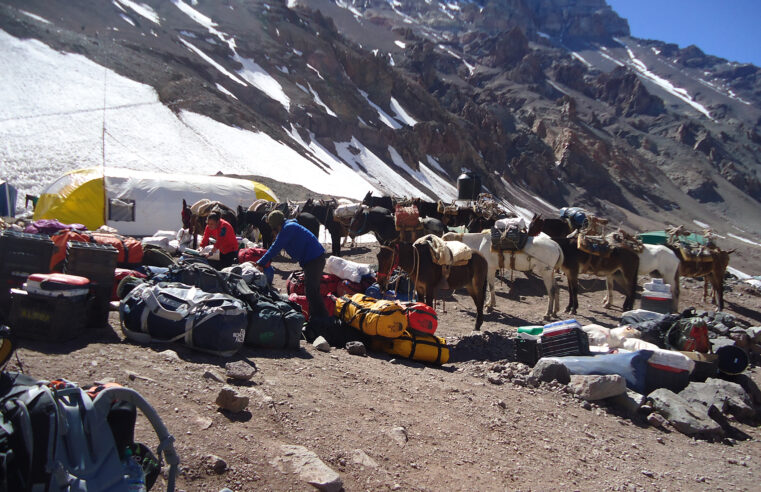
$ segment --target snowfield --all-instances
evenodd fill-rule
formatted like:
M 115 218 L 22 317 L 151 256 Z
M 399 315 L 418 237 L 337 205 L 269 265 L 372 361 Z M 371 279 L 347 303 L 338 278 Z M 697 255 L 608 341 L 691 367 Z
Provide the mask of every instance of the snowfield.
M 304 141 L 292 127 L 290 131 L 296 145 L 303 147 L 306 156 L 265 134 L 228 126 L 200 114 L 184 111 L 176 115 L 160 102 L 153 88 L 117 74 L 80 55 L 59 52 L 36 40 L 20 40 L 0 30 L 0 55 L 13 70 L 0 71 L 0 81 L 6 92 L 0 115 L 0 178 L 17 185 L 21 198 L 27 193 L 37 194 L 63 173 L 71 170 L 102 165 L 152 171 L 208 174 L 223 173 L 266 176 L 282 182 L 297 184 L 316 192 L 361 199 L 367 192 L 404 194 L 432 198 L 398 175 L 393 168 L 356 141 L 337 143 L 339 157 L 313 141 Z M 440 192 L 452 193 L 452 187 L 430 169 L 421 166 L 428 185 Z M 348 150 L 350 145 L 363 151 L 357 157 Z M 405 113 L 403 118 L 407 124 L 414 124 L 415 120 Z M 254 71 L 250 65 L 243 76 L 248 80 Z M 407 113 L 396 103 L 395 112 Z M 230 79 L 245 83 L 230 73 Z M 219 85 L 221 91 L 232 94 Z

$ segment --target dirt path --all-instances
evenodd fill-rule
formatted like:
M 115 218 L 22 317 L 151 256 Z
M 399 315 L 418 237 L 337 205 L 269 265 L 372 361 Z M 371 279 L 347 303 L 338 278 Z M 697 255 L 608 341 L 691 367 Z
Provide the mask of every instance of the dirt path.
M 213 401 L 223 384 L 203 375 L 208 371 L 224 374 L 225 359 L 201 355 L 177 346 L 142 347 L 125 342 L 118 326 L 118 314 L 111 314 L 112 330 L 101 330 L 86 339 L 62 346 L 28 345 L 18 351 L 26 372 L 42 378 L 64 377 L 82 384 L 110 379 L 139 390 L 157 409 L 174 436 L 183 463 L 178 489 L 217 491 L 226 486 L 234 490 L 314 490 L 292 473 L 280 471 L 273 463 L 286 443 L 306 446 L 341 475 L 346 490 L 758 490 L 761 430 L 743 425 L 738 426 L 752 438 L 732 446 L 695 441 L 677 433 L 668 434 L 617 415 L 613 409 L 585 404 L 555 387 L 530 388 L 509 382 L 493 385 L 488 376 L 495 372 L 520 374 L 525 366 L 505 360 L 463 360 L 437 368 L 376 354 L 360 358 L 340 349 L 325 354 L 305 345 L 297 352 L 243 349 L 234 359 L 246 361 L 258 369 L 250 385 L 237 388 L 252 399 L 246 412 L 236 415 L 219 412 Z M 512 334 L 518 325 L 540 323 L 545 304 L 540 281 L 516 274 L 515 290 L 521 297 L 508 295 L 506 285 L 498 285 L 497 312 L 487 315 L 483 330 L 492 341 L 491 359 L 508 358 L 510 354 L 500 354 L 500 333 Z M 440 335 L 451 338 L 470 335 L 474 322 L 472 300 L 457 293 L 447 298 L 445 314 L 439 305 Z M 624 296 L 616 295 L 614 310 L 601 309 L 601 281 L 583 280 L 579 321 L 614 326 Z M 761 324 L 761 299 L 741 285 L 727 294 L 729 310 L 755 324 Z M 682 306 L 701 306 L 702 286 L 692 282 L 684 284 Z M 292 262 L 276 262 L 276 286 L 284 287 L 286 275 L 297 267 Z M 206 456 L 214 454 L 226 461 L 229 470 L 220 475 L 213 473 Z M 375 251 L 365 248 L 350 252 L 350 259 L 373 263 Z M 146 422 L 139 421 L 138 439 L 147 440 Z M 561 303 L 567 302 L 567 291 L 561 291 Z M 359 449 L 371 459 L 361 458 Z M 761 381 L 757 370 L 752 377 Z

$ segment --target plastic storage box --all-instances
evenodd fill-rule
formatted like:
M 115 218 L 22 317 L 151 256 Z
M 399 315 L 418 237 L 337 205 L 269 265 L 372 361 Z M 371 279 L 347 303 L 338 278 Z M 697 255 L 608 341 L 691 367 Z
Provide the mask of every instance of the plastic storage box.
M 14 289 L 10 292 L 12 297 L 9 324 L 13 330 L 14 335 L 20 338 L 51 342 L 61 342 L 75 338 L 85 331 L 87 323 L 88 299 L 84 298 L 55 297 L 30 294 L 22 290 Z
M 67 246 L 67 252 L 64 267 L 64 273 L 90 278 L 91 284 L 91 290 L 94 301 L 88 314 L 89 326 L 95 328 L 104 327 L 107 323 L 111 297 L 118 255 L 118 251 L 113 246 L 82 242 L 70 241 Z
M 0 315 L 7 314 L 10 309 L 11 295 L 9 291 L 13 288 L 20 288 L 30 273 L 46 273 L 50 271 L 50 263 L 54 248 L 54 244 L 47 235 L 23 233 L 7 230 L 0 233 Z

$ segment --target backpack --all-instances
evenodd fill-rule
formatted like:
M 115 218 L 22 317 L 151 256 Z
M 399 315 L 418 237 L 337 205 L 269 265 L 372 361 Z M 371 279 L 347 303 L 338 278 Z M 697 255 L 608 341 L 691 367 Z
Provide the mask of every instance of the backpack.
M 679 351 L 692 351 L 704 353 L 708 353 L 711 347 L 708 336 L 708 328 L 704 319 L 699 317 L 681 318 L 671 326 L 665 336 L 665 341 L 667 348 Z
M 109 425 L 112 409 L 125 402 L 140 410 L 148 419 L 159 438 L 158 452 L 170 466 L 168 476 L 168 490 L 173 490 L 179 461 L 173 445 L 173 439 L 156 412 L 135 390 L 122 387 L 108 387 L 99 391 L 94 399 L 76 384 L 61 380 L 47 383 L 19 373 L 3 372 L 0 376 L 0 491 L 53 490 L 84 492 L 105 491 L 127 491 L 127 486 L 122 465 L 124 438 L 131 439 L 135 429 L 118 429 Z

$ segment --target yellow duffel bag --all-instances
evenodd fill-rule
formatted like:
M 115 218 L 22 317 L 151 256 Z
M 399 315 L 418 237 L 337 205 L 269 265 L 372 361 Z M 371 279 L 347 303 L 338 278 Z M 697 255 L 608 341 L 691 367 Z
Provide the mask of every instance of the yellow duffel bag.
M 448 362 L 450 355 L 450 350 L 444 338 L 434 336 L 434 335 L 423 334 L 406 331 L 401 337 L 395 339 L 373 338 L 370 345 L 371 350 L 376 351 L 381 351 L 389 354 L 396 355 L 418 361 L 439 364 L 444 364 Z
M 401 336 L 407 328 L 407 319 L 404 307 L 394 301 L 384 300 L 378 300 L 360 293 L 350 296 L 342 296 L 336 300 L 335 316 L 352 327 L 368 335 L 395 338 Z

